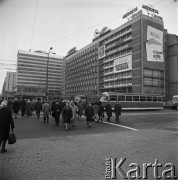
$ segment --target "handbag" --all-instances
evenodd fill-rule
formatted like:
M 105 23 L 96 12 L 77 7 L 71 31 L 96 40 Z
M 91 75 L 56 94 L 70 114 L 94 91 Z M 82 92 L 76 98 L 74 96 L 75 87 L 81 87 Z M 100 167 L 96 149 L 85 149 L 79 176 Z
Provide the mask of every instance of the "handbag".
M 12 130 L 9 134 L 8 144 L 12 144 L 16 143 L 16 137 L 13 131 Z

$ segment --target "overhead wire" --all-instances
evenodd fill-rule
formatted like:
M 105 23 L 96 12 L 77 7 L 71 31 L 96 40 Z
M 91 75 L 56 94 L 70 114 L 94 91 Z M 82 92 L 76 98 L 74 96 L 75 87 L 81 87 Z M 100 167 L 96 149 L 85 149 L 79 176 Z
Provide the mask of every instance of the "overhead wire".
M 35 1 L 37 1 L 36 5 L 35 14 L 33 25 L 31 38 L 30 43 L 30 49 L 31 47 L 33 38 L 34 32 L 36 21 L 37 12 L 38 6 L 38 0 Z
M 156 5 L 161 3 L 166 0 L 162 0 L 160 1 L 155 3 L 152 5 Z
M 60 37 L 48 42 L 41 44 L 37 46 L 32 47 L 35 48 L 33 49 L 40 47 L 42 47 L 55 42 L 58 41 L 59 41 L 72 36 L 87 30 L 103 24 L 109 21 L 111 21 L 119 18 L 123 16 L 121 15 L 116 17 L 115 17 L 102 22 L 88 27 L 83 29 L 67 35 L 65 36 Z M 162 0 L 160 1 L 159 1 L 152 5 L 156 5 L 161 3 L 166 0 Z M 172 2 L 169 4 L 170 5 Z
M 106 22 L 114 20 L 119 18 L 123 16 L 121 15 L 116 17 L 115 17 L 102 22 L 88 27 L 83 29 L 67 35 L 53 40 L 46 43 L 44 43 L 40 45 L 33 47 L 34 48 L 45 46 L 47 45 L 63 39 L 70 37 L 79 33 L 87 30 L 100 25 Z M 37 11 L 38 7 L 38 0 L 37 1 L 36 7 L 34 20 L 32 33 L 31 40 L 31 44 L 32 42 L 34 31 L 36 20 Z M 169 7 L 172 3 L 177 2 L 174 0 L 174 2 L 171 2 L 161 10 L 159 11 L 161 11 Z M 6 61 L 15 62 L 14 60 L 0 59 L 0 63 L 2 61 Z M 166 0 L 162 0 L 160 1 L 159 1 L 152 5 L 156 5 Z
M 161 12 L 167 8 L 176 1 L 173 1 L 171 2 L 160 10 L 160 12 Z
M 60 37 L 51 41 L 50 41 L 46 43 L 44 43 L 40 45 L 33 47 L 34 48 L 42 47 L 55 42 L 66 38 L 70 37 L 79 33 L 87 30 L 95 27 L 103 24 L 106 22 L 114 20 L 119 18 L 123 16 L 121 15 L 116 17 L 115 17 L 102 22 L 88 27 L 81 30 L 75 32 L 62 37 Z

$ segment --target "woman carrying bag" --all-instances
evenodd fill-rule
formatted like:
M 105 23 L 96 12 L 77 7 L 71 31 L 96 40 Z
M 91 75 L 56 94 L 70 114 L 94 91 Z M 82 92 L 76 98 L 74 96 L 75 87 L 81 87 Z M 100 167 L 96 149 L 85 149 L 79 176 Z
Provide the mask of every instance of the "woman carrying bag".
M 5 153 L 7 150 L 5 148 L 7 140 L 9 139 L 10 129 L 11 127 L 11 133 L 13 133 L 13 129 L 15 128 L 13 119 L 12 115 L 12 111 L 11 109 L 7 107 L 7 101 L 5 100 L 1 102 L 0 107 L 0 141 L 1 153 Z

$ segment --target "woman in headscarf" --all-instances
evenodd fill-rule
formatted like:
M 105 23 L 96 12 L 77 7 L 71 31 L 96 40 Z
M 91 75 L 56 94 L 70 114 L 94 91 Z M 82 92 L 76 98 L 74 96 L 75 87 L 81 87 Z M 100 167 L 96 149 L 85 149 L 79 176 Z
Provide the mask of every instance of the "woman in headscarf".
M 5 153 L 7 150 L 5 149 L 6 143 L 9 137 L 9 134 L 10 128 L 11 126 L 11 130 L 12 132 L 14 128 L 15 128 L 13 119 L 12 114 L 12 110 L 8 107 L 7 106 L 7 101 L 5 100 L 1 102 L 0 107 L 0 141 L 1 153 Z

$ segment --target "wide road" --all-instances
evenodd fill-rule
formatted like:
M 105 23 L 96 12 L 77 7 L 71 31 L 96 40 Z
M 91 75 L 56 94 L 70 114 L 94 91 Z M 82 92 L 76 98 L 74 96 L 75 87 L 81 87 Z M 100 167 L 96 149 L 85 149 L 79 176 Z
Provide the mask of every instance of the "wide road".
M 15 119 L 15 131 L 17 138 L 17 144 L 7 146 L 7 153 L 0 155 L 0 180 L 104 180 L 107 171 L 106 164 L 106 159 L 111 158 L 116 159 L 116 164 L 122 159 L 127 158 L 120 167 L 126 176 L 130 170 L 136 167 L 141 171 L 133 172 L 132 177 L 137 176 L 131 179 L 147 179 L 152 180 L 156 179 L 154 164 L 159 163 L 163 167 L 159 167 L 157 172 L 161 179 L 177 179 L 178 173 L 178 158 L 177 154 L 178 150 L 178 111 L 164 110 L 162 111 L 123 112 L 119 124 L 115 124 L 115 118 L 114 113 L 110 123 L 106 123 L 106 115 L 104 123 L 93 123 L 91 128 L 87 128 L 85 118 L 76 122 L 76 126 L 68 131 L 60 124 L 60 126 L 55 126 L 54 119 L 51 117 L 49 123 L 43 123 L 42 118 L 38 119 L 34 116 Z M 126 179 L 126 177 L 120 175 L 121 171 L 115 173 L 115 179 Z M 147 170 L 144 169 L 145 163 L 153 165 Z M 166 169 L 170 171 L 166 174 L 164 173 Z M 136 166 L 129 166 L 134 163 Z M 143 178 L 138 178 L 139 174 Z M 169 166 L 166 167 L 167 162 Z M 170 170 L 172 166 L 172 171 Z
M 111 124 L 106 122 L 107 117 L 105 114 L 104 123 L 99 123 L 93 122 L 92 128 L 86 128 L 86 122 L 84 117 L 80 120 L 76 120 L 76 125 L 74 128 L 70 128 L 70 130 L 66 132 L 64 126 L 60 121 L 60 126 L 55 126 L 54 118 L 50 117 L 49 123 L 44 123 L 42 117 L 38 120 L 35 116 L 29 117 L 23 117 L 23 118 L 19 116 L 18 119 L 14 119 L 16 128 L 15 131 L 18 139 L 25 139 L 36 138 L 56 136 L 77 135 L 84 134 L 105 133 L 117 131 L 140 131 L 146 129 L 168 129 L 176 131 L 178 130 L 178 111 L 166 110 L 161 111 L 151 111 L 129 112 L 123 112 L 120 118 L 120 123 L 118 124 L 115 123 L 115 117 L 114 112 L 111 120 Z

